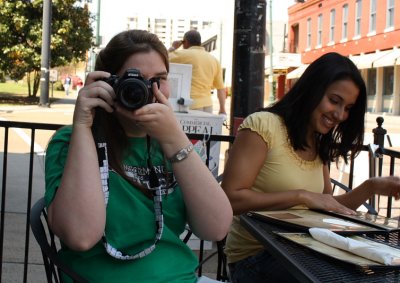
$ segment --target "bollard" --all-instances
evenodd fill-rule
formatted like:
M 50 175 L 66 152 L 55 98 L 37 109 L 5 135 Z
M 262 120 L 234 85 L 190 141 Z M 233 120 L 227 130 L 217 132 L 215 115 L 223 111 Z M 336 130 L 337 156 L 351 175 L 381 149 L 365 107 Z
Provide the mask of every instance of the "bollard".
M 382 154 L 380 154 L 380 149 L 384 147 L 384 140 L 387 130 L 381 127 L 384 121 L 383 117 L 379 116 L 376 120 L 378 126 L 372 130 L 373 134 L 373 143 L 379 147 L 373 150 L 371 148 L 371 144 L 369 147 L 369 173 L 370 177 L 382 176 L 383 158 Z M 369 201 L 370 205 L 375 208 L 376 202 L 374 195 Z M 377 201 L 379 204 L 379 195 Z M 375 161 L 378 160 L 378 163 Z
M 378 146 L 378 148 L 373 152 L 373 156 L 374 158 L 378 158 L 378 170 L 376 170 L 376 166 L 375 162 L 370 161 L 372 164 L 372 166 L 375 166 L 375 172 L 378 172 L 378 176 L 381 176 L 382 174 L 383 161 L 383 157 L 380 149 L 384 147 L 384 139 L 387 132 L 387 130 L 381 127 L 384 121 L 383 117 L 380 116 L 376 118 L 377 125 L 379 126 L 372 130 L 374 136 L 373 141 L 374 144 Z M 376 174 L 373 175 L 376 176 Z M 374 176 L 369 176 L 372 177 Z
M 373 136 L 373 143 L 377 145 L 381 148 L 385 147 L 384 146 L 384 138 L 387 132 L 387 130 L 381 127 L 384 121 L 383 117 L 380 116 L 376 118 L 376 121 L 378 125 L 378 127 L 374 128 L 372 131 L 374 135 Z

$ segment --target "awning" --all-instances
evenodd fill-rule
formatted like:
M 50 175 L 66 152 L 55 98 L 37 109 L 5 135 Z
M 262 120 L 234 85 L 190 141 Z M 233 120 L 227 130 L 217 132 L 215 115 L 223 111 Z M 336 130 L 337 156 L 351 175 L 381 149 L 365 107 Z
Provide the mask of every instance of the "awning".
M 287 79 L 295 79 L 300 77 L 308 66 L 310 65 L 308 64 L 302 64 L 301 66 L 288 73 L 286 76 Z
M 357 55 L 353 56 L 349 56 L 349 58 L 357 67 L 357 63 L 358 64 L 361 57 L 361 55 Z
M 387 55 L 393 51 L 391 50 L 385 50 L 387 51 L 382 51 L 373 53 L 363 54 L 355 56 L 350 56 L 349 58 L 354 62 L 358 69 L 365 69 L 372 68 L 373 66 L 374 61 L 375 61 L 386 55 Z
M 295 53 L 273 53 L 272 58 L 272 66 L 273 70 L 285 70 L 292 67 L 297 67 L 301 66 L 301 54 Z M 265 72 L 268 74 L 270 71 L 271 66 L 270 55 L 266 55 L 265 58 Z
M 373 67 L 377 68 L 378 67 L 392 66 L 396 65 L 400 65 L 400 49 L 396 48 L 397 49 L 394 49 L 389 53 L 388 54 L 381 57 L 373 62 Z

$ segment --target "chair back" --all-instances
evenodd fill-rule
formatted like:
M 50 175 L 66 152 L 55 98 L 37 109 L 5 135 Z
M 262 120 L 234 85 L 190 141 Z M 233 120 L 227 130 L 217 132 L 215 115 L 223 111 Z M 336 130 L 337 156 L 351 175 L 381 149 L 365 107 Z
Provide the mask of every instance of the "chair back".
M 212 262 L 211 259 L 215 256 L 217 256 L 217 263 L 216 280 L 223 282 L 229 282 L 229 278 L 227 264 L 227 259 L 224 251 L 225 247 L 226 236 L 223 240 L 215 242 L 216 247 L 216 251 L 212 252 L 212 253 L 205 257 L 204 240 L 200 239 L 198 255 L 199 264 L 197 268 L 197 273 L 200 278 L 203 272 L 203 266 L 208 262 Z M 208 167 L 211 155 L 210 151 L 212 142 L 213 143 L 219 142 L 221 148 L 222 143 L 225 143 L 225 148 L 229 149 L 230 145 L 234 143 L 235 136 L 229 135 L 206 135 L 200 134 L 188 133 L 187 136 L 192 140 L 201 140 L 205 141 L 205 148 L 206 158 L 205 163 Z M 223 178 L 223 172 L 215 177 L 218 183 L 221 183 Z M 191 232 L 186 234 L 184 241 L 186 243 L 191 236 Z M 219 164 L 219 166 L 224 166 L 224 164 Z
M 48 225 L 47 214 L 44 198 L 40 198 L 32 207 L 30 217 L 30 223 L 31 229 L 36 240 L 40 247 L 43 258 L 44 266 L 48 283 L 58 283 L 62 282 L 61 277 L 61 273 L 68 275 L 74 282 L 83 283 L 88 281 L 70 269 L 59 257 L 57 253 L 59 242 L 58 238 L 53 234 Z
M 347 193 L 351 191 L 351 189 L 342 183 L 332 178 L 330 180 L 332 185 L 332 189 L 334 193 L 335 191 L 336 190 L 334 189 L 339 188 L 343 190 Z M 372 214 L 377 215 L 378 213 L 373 206 L 366 202 L 365 201 L 362 205 L 368 210 L 368 213 Z

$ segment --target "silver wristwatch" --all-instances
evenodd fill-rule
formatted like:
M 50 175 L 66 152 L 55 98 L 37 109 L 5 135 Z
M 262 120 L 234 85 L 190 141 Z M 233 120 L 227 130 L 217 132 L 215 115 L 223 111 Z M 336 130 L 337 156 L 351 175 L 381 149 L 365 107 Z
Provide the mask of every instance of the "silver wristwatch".
M 191 143 L 186 147 L 184 148 L 179 151 L 172 157 L 168 160 L 172 163 L 181 161 L 187 158 L 189 154 L 193 151 L 193 147 L 194 148 L 192 143 Z

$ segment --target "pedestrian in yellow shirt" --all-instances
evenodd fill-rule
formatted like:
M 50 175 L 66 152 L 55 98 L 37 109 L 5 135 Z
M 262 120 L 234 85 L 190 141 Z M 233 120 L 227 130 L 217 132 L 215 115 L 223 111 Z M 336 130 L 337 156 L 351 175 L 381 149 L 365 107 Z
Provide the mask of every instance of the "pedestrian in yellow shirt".
M 199 32 L 195 30 L 190 30 L 184 34 L 183 40 L 174 41 L 172 45 L 169 49 L 169 59 L 171 63 L 189 64 L 192 65 L 191 98 L 193 102 L 191 109 L 199 110 L 211 113 L 213 112 L 213 107 L 211 91 L 216 88 L 219 102 L 219 114 L 226 114 L 225 106 L 226 94 L 223 82 L 222 71 L 220 63 L 217 59 L 206 51 L 201 45 L 201 36 Z M 178 50 L 182 45 L 183 49 Z

